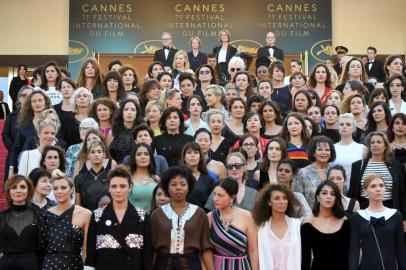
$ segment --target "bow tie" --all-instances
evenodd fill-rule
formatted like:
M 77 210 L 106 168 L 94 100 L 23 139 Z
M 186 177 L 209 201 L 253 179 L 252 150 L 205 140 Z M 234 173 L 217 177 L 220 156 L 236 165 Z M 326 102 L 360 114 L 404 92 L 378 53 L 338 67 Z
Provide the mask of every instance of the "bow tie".
M 276 47 L 274 46 L 267 46 L 269 50 L 271 47 L 273 49 Z
M 373 64 L 373 61 L 369 61 L 369 64 Z
M 165 46 L 163 46 L 163 50 L 164 49 L 170 50 L 171 47 Z
M 371 217 L 370 220 L 370 224 L 373 225 L 385 225 L 386 222 L 384 217 L 383 216 L 379 218 Z

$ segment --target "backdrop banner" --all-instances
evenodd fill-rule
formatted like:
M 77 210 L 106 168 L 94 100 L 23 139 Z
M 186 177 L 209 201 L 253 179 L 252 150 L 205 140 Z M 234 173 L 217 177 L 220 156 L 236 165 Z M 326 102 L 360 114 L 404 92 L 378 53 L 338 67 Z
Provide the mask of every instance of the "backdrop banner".
M 310 66 L 317 62 L 327 60 L 333 52 L 331 44 L 332 30 L 331 15 L 331 0 L 250 0 L 208 0 L 202 1 L 168 0 L 71 0 L 70 5 L 69 48 L 69 69 L 75 79 L 82 61 L 97 52 L 102 53 L 146 53 L 151 54 L 162 46 L 161 41 L 161 34 L 166 31 L 172 34 L 174 46 L 179 49 L 190 50 L 189 41 L 192 36 L 198 36 L 202 41 L 202 52 L 211 52 L 212 48 L 219 45 L 218 34 L 221 29 L 227 29 L 231 31 L 232 43 L 238 50 L 256 54 L 257 49 L 266 45 L 265 38 L 267 32 L 272 31 L 276 34 L 276 45 L 281 48 L 287 53 L 298 53 L 308 51 Z

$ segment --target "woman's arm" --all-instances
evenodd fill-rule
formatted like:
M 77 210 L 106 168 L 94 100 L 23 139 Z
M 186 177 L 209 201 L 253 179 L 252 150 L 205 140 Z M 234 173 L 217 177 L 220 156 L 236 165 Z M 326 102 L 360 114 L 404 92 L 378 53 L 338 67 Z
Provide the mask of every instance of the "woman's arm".
M 28 155 L 28 151 L 30 150 L 27 150 L 22 153 L 20 161 L 18 165 L 18 173 L 19 175 L 28 176 L 27 174 L 28 170 L 27 171 L 29 164 Z
M 257 228 L 252 216 L 249 212 L 246 217 L 242 217 L 247 220 L 247 235 L 248 245 L 247 247 L 248 251 L 248 255 L 251 267 L 252 270 L 259 270 L 259 263 L 257 235 Z
M 84 211 L 83 216 L 82 214 L 84 223 L 84 228 L 82 228 L 84 231 L 84 238 L 82 248 L 82 259 L 84 263 L 86 258 L 87 244 L 87 238 L 89 226 L 90 220 L 92 215 L 91 211 L 90 211 L 86 209 L 88 211 Z

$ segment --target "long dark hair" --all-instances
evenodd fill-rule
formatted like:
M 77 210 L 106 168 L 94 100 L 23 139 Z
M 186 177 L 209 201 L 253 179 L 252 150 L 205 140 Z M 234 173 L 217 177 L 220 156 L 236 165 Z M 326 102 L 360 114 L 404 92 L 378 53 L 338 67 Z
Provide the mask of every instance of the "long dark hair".
M 335 202 L 332 208 L 332 213 L 335 217 L 339 219 L 345 216 L 345 211 L 342 202 L 342 197 L 338 187 L 335 183 L 329 180 L 324 180 L 317 188 L 315 194 L 315 204 L 313 210 L 313 215 L 317 217 L 320 211 L 320 204 L 317 198 L 320 194 L 322 189 L 326 186 L 328 186 L 332 188 L 335 195 Z
M 208 173 L 208 171 L 201 148 L 199 144 L 193 141 L 190 141 L 185 144 L 182 150 L 181 160 L 184 165 L 187 166 L 188 166 L 185 161 L 185 156 L 188 150 L 192 149 L 190 150 L 198 151 L 200 156 L 198 166 L 198 171 L 203 174 L 207 175 Z
M 117 137 L 124 132 L 129 133 L 127 132 L 131 133 L 134 128 L 138 125 L 142 123 L 142 118 L 140 108 L 138 104 L 135 100 L 131 99 L 128 99 L 123 102 L 122 102 L 115 118 L 113 122 L 112 131 L 113 137 Z M 135 118 L 133 127 L 131 130 L 127 130 L 124 126 L 123 112 L 126 104 L 130 102 L 134 104 L 137 112 L 136 113 L 136 118 Z
M 149 154 L 150 158 L 150 162 L 148 166 L 148 171 L 151 177 L 154 181 L 157 181 L 154 176 L 155 174 L 155 169 L 156 167 L 154 158 L 153 153 L 150 146 L 144 143 L 139 143 L 135 145 L 134 148 L 131 153 L 130 156 L 129 162 L 131 170 L 131 173 L 133 173 L 137 170 L 136 157 L 135 157 L 138 150 L 139 149 L 142 147 L 146 148 Z
M 112 79 L 118 82 L 117 97 L 117 101 L 121 101 L 123 98 L 125 91 L 124 86 L 121 75 L 116 71 L 111 71 L 106 74 L 103 80 L 102 87 L 103 85 L 102 92 L 102 96 L 105 97 L 110 97 L 107 85 L 107 82 L 111 79 Z
M 367 134 L 369 133 L 377 130 L 377 124 L 373 117 L 373 111 L 376 107 L 381 106 L 383 109 L 385 113 L 385 121 L 387 125 L 389 125 L 391 121 L 392 116 L 388 105 L 386 102 L 381 101 L 377 101 L 372 104 L 368 113 L 367 118 L 366 132 Z
M 406 126 L 406 115 L 403 113 L 397 113 L 393 115 L 391 120 L 387 128 L 387 131 L 386 131 L 389 142 L 393 142 L 395 138 L 395 135 L 393 131 L 393 127 L 396 120 L 398 117 Z
M 297 119 L 302 125 L 301 140 L 302 138 L 302 145 L 304 145 L 304 146 L 308 144 L 310 140 L 307 130 L 305 121 L 303 117 L 298 113 L 294 112 L 290 112 L 286 117 L 282 125 L 281 138 L 288 142 L 290 141 L 290 135 L 287 127 L 287 123 L 290 117 L 293 117 Z

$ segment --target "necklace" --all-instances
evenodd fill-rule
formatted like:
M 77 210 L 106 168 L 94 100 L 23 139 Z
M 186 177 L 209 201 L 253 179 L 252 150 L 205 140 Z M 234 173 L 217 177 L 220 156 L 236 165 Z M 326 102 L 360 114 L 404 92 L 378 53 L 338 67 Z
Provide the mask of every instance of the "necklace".
M 145 185 L 149 183 L 153 180 L 150 176 L 145 176 L 142 181 L 142 184 Z
M 99 176 L 104 172 L 104 168 L 100 170 L 101 171 L 97 174 L 95 174 L 91 171 L 93 171 L 92 167 L 89 171 L 92 176 L 93 176 L 95 181 L 97 181 Z
M 231 224 L 233 220 L 234 216 L 234 212 L 232 206 L 231 209 L 231 217 L 227 218 L 223 215 L 222 211 L 220 209 L 220 220 L 222 225 L 226 231 L 228 231 Z
M 404 143 L 399 144 L 394 141 L 392 143 L 393 148 L 397 148 L 401 149 L 402 148 L 406 148 L 406 142 Z

